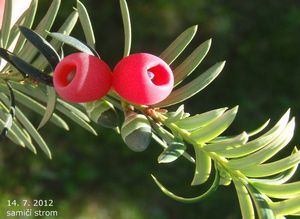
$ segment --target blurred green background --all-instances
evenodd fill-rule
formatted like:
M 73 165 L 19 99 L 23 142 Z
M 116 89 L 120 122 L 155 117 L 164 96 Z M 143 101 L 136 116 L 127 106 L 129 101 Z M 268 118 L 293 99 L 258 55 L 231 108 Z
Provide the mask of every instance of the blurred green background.
M 176 37 L 187 28 L 195 24 L 199 24 L 198 33 L 192 43 L 181 57 L 183 58 L 203 41 L 213 37 L 212 47 L 207 57 L 194 74 L 199 74 L 217 61 L 228 60 L 225 69 L 215 82 L 195 97 L 186 102 L 186 112 L 197 113 L 220 107 L 240 105 L 239 113 L 230 130 L 233 134 L 254 129 L 271 117 L 273 124 L 290 106 L 298 124 L 300 121 L 300 94 L 299 90 L 300 74 L 300 1 L 261 0 L 243 1 L 229 0 L 225 1 L 219 0 L 128 0 L 133 30 L 133 43 L 132 52 L 147 52 L 158 54 Z M 152 181 L 150 174 L 154 173 L 164 184 L 177 193 L 188 196 L 202 193 L 208 185 L 193 188 L 188 187 L 193 175 L 193 166 L 183 159 L 168 165 L 158 165 L 156 159 L 162 149 L 153 143 L 147 152 L 140 153 L 132 153 L 114 132 L 98 127 L 99 136 L 95 137 L 73 124 L 70 132 L 66 133 L 50 124 L 41 131 L 51 147 L 53 154 L 53 160 L 48 160 L 40 151 L 36 157 L 30 152 L 5 142 L 0 146 L 0 202 L 2 219 L 9 199 L 54 199 L 54 210 L 58 210 L 60 219 L 70 218 L 79 219 L 197 219 L 215 218 L 234 219 L 241 218 L 236 195 L 233 186 L 220 187 L 216 193 L 207 200 L 194 204 L 186 204 L 178 203 L 164 196 Z M 89 10 L 97 40 L 97 49 L 103 58 L 113 67 L 123 54 L 123 32 L 118 0 L 85 0 L 83 2 Z M 72 10 L 75 1 L 63 1 L 59 16 L 53 29 L 55 30 Z M 51 1 L 41 0 L 40 5 L 39 17 L 41 17 Z M 286 153 L 290 152 L 293 146 L 300 141 L 297 127 L 295 137 Z M 83 39 L 79 24 L 73 35 Z M 28 113 L 37 125 L 40 118 Z

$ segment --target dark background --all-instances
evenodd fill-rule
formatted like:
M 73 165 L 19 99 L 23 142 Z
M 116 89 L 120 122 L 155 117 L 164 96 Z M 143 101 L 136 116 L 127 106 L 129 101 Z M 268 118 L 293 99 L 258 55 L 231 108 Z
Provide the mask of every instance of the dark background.
M 241 1 L 231 0 L 180 0 L 128 0 L 132 23 L 133 33 L 132 52 L 149 52 L 157 55 L 167 47 L 171 41 L 187 28 L 195 24 L 199 24 L 198 33 L 186 52 L 180 57 L 185 58 L 197 45 L 209 38 L 213 39 L 212 47 L 207 57 L 193 75 L 199 74 L 218 61 L 227 60 L 226 66 L 221 75 L 207 88 L 199 94 L 186 102 L 186 112 L 197 113 L 225 106 L 232 107 L 239 104 L 239 113 L 230 130 L 234 134 L 254 129 L 271 117 L 273 125 L 290 106 L 298 123 L 300 116 L 300 94 L 299 90 L 300 71 L 299 44 L 300 28 L 300 1 L 264 0 Z M 40 151 L 36 157 L 30 152 L 7 143 L 2 143 L 0 149 L 0 160 L 1 206 L 6 206 L 7 199 L 54 199 L 55 208 L 59 210 L 60 218 L 141 219 L 166 219 L 221 218 L 230 219 L 241 218 L 237 198 L 233 186 L 220 187 L 216 193 L 207 200 L 194 204 L 186 204 L 178 203 L 164 196 L 152 181 L 150 174 L 153 173 L 172 190 L 179 194 L 187 196 L 202 193 L 208 185 L 193 188 L 188 187 L 193 175 L 193 166 L 183 159 L 168 165 L 158 165 L 156 159 L 162 149 L 153 143 L 150 149 L 142 153 L 132 153 L 114 132 L 98 127 L 99 136 L 95 137 L 75 125 L 71 125 L 71 131 L 67 133 L 50 124 L 41 131 L 51 147 L 54 159 L 50 161 Z M 123 54 L 123 30 L 118 1 L 104 0 L 83 0 L 90 13 L 97 41 L 97 49 L 103 58 L 113 67 Z M 53 29 L 57 28 L 72 10 L 76 1 L 63 1 L 59 16 Z M 297 127 L 295 137 L 285 153 L 289 153 L 300 140 Z M 38 17 L 42 16 L 50 1 L 42 0 L 40 4 L 40 9 Z M 80 24 L 72 34 L 83 40 Z M 36 125 L 40 119 L 29 113 Z

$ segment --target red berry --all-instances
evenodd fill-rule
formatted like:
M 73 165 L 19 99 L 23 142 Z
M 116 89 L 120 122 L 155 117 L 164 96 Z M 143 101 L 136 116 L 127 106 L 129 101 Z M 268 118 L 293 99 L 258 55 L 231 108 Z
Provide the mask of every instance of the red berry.
M 112 79 L 111 71 L 108 65 L 97 57 L 84 53 L 75 53 L 66 57 L 56 66 L 53 77 L 54 86 L 57 92 L 64 100 L 72 102 L 88 102 L 96 100 L 106 95 L 111 87 Z
M 133 54 L 129 56 L 122 59 L 116 66 L 113 72 L 113 87 L 118 94 L 123 98 L 129 102 L 136 104 L 145 105 L 152 105 L 162 101 L 170 94 L 173 88 L 174 80 L 172 71 L 169 66 L 163 60 L 156 56 L 150 54 L 144 53 L 139 53 L 137 54 Z

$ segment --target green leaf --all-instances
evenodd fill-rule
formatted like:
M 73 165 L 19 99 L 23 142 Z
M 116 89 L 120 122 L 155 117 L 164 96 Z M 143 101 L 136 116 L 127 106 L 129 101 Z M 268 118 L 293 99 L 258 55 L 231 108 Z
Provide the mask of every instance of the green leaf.
M 48 32 L 51 28 L 57 15 L 61 2 L 61 0 L 53 0 L 46 14 L 38 25 L 35 29 L 35 32 L 40 34 L 41 37 L 46 38 L 47 34 L 47 30 Z M 28 62 L 32 62 L 32 61 L 37 54 L 38 50 L 34 47 L 28 42 L 27 42 L 20 53 L 21 54 L 18 54 L 21 58 Z
M 272 157 L 279 151 L 288 144 L 291 139 L 293 135 L 295 124 L 294 117 L 288 124 L 285 128 L 283 132 L 272 140 L 270 143 L 265 146 L 260 150 L 245 157 L 230 160 L 227 164 L 229 168 L 234 169 L 240 170 L 244 169 L 249 168 L 262 163 L 266 161 Z
M 242 171 L 243 174 L 250 177 L 263 177 L 273 175 L 282 172 L 291 168 L 300 163 L 300 151 L 299 151 L 295 153 L 294 153 L 287 157 L 276 161 L 275 162 L 260 164 L 261 165 L 256 165 L 250 168 L 244 169 Z
M 35 32 L 39 33 L 42 37 L 46 37 L 47 35 L 47 30 L 48 32 L 51 28 L 57 16 L 58 12 L 59 9 L 61 4 L 61 0 L 52 0 L 52 2 L 47 12 L 43 18 L 42 19 L 37 26 L 35 30 Z
M 4 48 L 7 48 L 7 46 L 9 39 L 11 27 L 12 23 L 11 25 L 12 19 L 11 21 L 12 15 L 12 1 L 5 1 L 4 7 L 3 18 L 2 22 L 1 35 L 0 46 Z
M 3 140 L 7 137 L 15 144 L 21 146 L 21 147 L 25 147 L 25 144 L 24 143 L 15 132 L 16 131 L 12 129 L 8 129 L 6 135 L 4 139 L 1 135 L 0 139 L 0 143 Z M 5 123 L 1 118 L 0 121 L 0 129 L 5 129 Z
M 18 120 L 24 127 L 29 133 L 32 137 L 37 143 L 47 156 L 51 159 L 52 157 L 51 153 L 47 145 L 44 140 L 37 131 L 32 124 L 17 106 L 16 109 L 16 117 Z M 0 93 L 0 96 L 1 100 L 6 101 L 8 101 L 8 98 L 2 93 Z
M 78 20 L 78 18 L 79 16 L 77 11 L 73 11 L 67 18 L 58 30 L 57 32 L 65 35 L 69 35 L 71 33 L 75 26 Z M 61 47 L 55 43 L 51 41 L 51 43 L 54 47 L 54 48 L 58 49 Z
M 208 142 L 216 137 L 226 130 L 230 125 L 233 122 L 238 110 L 238 106 L 237 106 L 229 110 L 210 124 L 194 131 L 191 133 L 189 137 L 199 145 L 201 145 Z
M 171 142 L 165 150 L 159 155 L 158 159 L 158 163 L 170 163 L 176 160 L 182 155 L 183 155 L 186 149 L 186 147 L 184 143 L 182 142 Z
M 12 58 L 14 55 L 7 50 L 2 48 L 0 48 L 0 57 L 2 58 L 10 64 L 15 67 L 14 65 L 15 65 L 12 60 Z M 23 72 L 19 72 L 24 76 L 22 77 L 26 77 L 26 74 Z
M 65 35 L 69 35 L 73 29 L 77 22 L 78 18 L 78 13 L 77 11 L 73 11 L 68 17 L 59 29 L 58 31 L 59 33 L 63 33 Z M 33 65 L 37 67 L 39 69 L 44 69 L 47 67 L 48 63 L 46 59 L 45 59 L 43 55 L 41 55 L 35 60 Z M 53 40 L 51 40 L 50 43 L 52 45 L 54 49 L 58 50 L 63 51 L 62 48 L 63 43 L 55 39 Z M 64 56 L 60 54 L 60 58 Z
M 68 117 L 83 128 L 97 136 L 97 132 L 86 122 L 90 120 L 89 119 L 85 114 L 81 112 L 77 109 L 69 104 L 66 103 L 59 99 L 57 101 L 56 109 Z M 28 95 L 38 99 L 39 100 L 45 102 L 45 94 L 39 89 L 33 89 L 32 87 L 24 85 L 19 85 L 16 83 L 11 84 L 17 89 L 27 94 Z M 67 106 L 69 107 L 67 109 L 66 105 Z M 63 103 L 64 105 L 61 104 Z
M 248 191 L 244 185 L 238 180 L 233 179 L 233 180 L 236 190 L 238 197 L 240 208 L 241 209 L 242 217 L 245 219 L 255 219 L 255 215 L 253 206 L 250 195 L 249 195 Z
M 295 213 L 290 214 L 290 215 L 295 216 L 300 216 L 300 211 Z M 285 217 L 282 218 L 285 219 Z
M 164 141 L 154 133 L 152 133 L 152 137 L 158 144 L 164 148 L 167 148 L 168 146 L 166 142 Z M 184 152 L 182 156 L 186 158 L 189 162 L 194 163 L 195 163 L 195 161 L 193 157 L 186 152 Z
M 67 18 L 58 30 L 57 32 L 65 35 L 69 35 L 71 33 L 75 26 L 78 20 L 78 18 L 79 16 L 77 11 L 73 11 Z M 55 40 L 56 42 L 51 41 L 51 46 L 52 44 L 54 48 L 58 50 L 59 49 L 61 48 L 61 43 Z
M 250 132 L 247 132 L 248 136 L 251 137 L 259 133 L 265 129 L 268 125 L 270 121 L 270 119 L 268 120 L 258 128 Z
M 295 197 L 300 195 L 300 181 L 298 181 L 296 182 L 289 183 L 283 184 L 268 184 L 256 182 L 252 183 L 252 185 L 262 193 L 266 194 L 267 196 L 279 199 L 286 199 Z
M 71 36 L 66 35 L 59 33 L 49 33 L 49 35 L 55 39 L 60 41 L 71 46 L 76 49 L 85 53 L 87 53 L 91 55 L 97 55 L 93 53 L 96 52 L 90 48 L 86 45 L 77 39 Z
M 0 134 L 0 138 L 5 138 L 8 132 L 11 128 L 13 123 L 13 120 L 15 116 L 15 98 L 14 93 L 11 86 L 9 82 L 5 82 L 5 83 L 7 86 L 10 96 L 10 105 L 6 107 L 9 107 L 9 113 L 7 117 L 2 130 Z
M 169 143 L 175 141 L 175 138 L 172 133 L 171 133 L 164 128 L 160 125 L 150 119 L 148 120 L 150 121 L 154 131 L 152 133 L 152 138 L 165 149 L 169 147 L 170 146 L 166 143 L 169 142 Z M 184 152 L 183 155 L 186 159 L 192 163 L 195 163 L 195 161 L 193 157 L 186 152 Z
M 57 104 L 57 110 L 61 112 L 71 119 L 72 120 L 83 128 L 90 132 L 96 136 L 98 135 L 97 133 L 92 126 L 87 123 L 84 119 L 74 112 L 73 112 L 59 104 Z
M 253 184 L 255 182 L 265 184 L 281 184 L 285 183 L 293 177 L 297 170 L 298 166 L 298 164 L 295 165 L 289 169 L 282 172 L 271 178 L 261 179 L 254 178 L 250 178 L 250 180 Z
M 130 54 L 131 46 L 131 42 L 132 38 L 131 33 L 131 25 L 130 16 L 127 3 L 126 0 L 120 0 L 120 5 L 122 17 L 124 29 L 124 36 L 125 40 L 124 45 L 124 52 L 123 56 L 125 57 L 129 55 Z
M 199 147 L 195 145 L 194 147 L 196 156 L 195 172 L 194 175 L 191 185 L 199 185 L 205 183 L 209 177 L 211 173 L 211 159 L 206 152 L 205 152 Z
M 267 201 L 266 201 L 264 197 L 255 187 L 250 184 L 247 184 L 247 187 L 249 191 L 253 201 L 256 207 L 256 210 L 259 218 L 262 219 L 275 219 L 275 216 Z
M 27 11 L 26 12 L 25 18 L 23 24 L 22 24 L 24 27 L 31 28 L 33 24 L 33 22 L 35 18 L 36 13 L 38 5 L 38 0 L 32 0 L 30 5 Z M 23 47 L 26 41 L 25 37 L 21 36 L 20 36 L 18 40 L 14 49 L 13 48 L 13 53 L 18 54 Z M 18 26 L 15 26 L 17 32 L 20 32 L 18 28 Z
M 199 64 L 200 64 L 207 54 L 210 48 L 211 44 L 211 38 L 203 43 L 197 48 L 192 52 L 192 54 L 185 59 L 182 64 L 175 68 L 174 73 L 174 83 L 176 87 L 179 84 L 195 70 Z
M 52 158 L 52 156 L 50 151 L 46 143 L 43 138 L 42 138 L 38 132 L 34 127 L 32 124 L 21 111 L 19 108 L 16 108 L 16 116 L 17 118 L 20 122 L 26 129 L 44 152 L 51 160 Z
M 232 149 L 241 147 L 247 142 L 249 137 L 246 132 L 241 133 L 241 134 L 231 138 L 229 138 L 220 142 L 213 143 L 211 144 L 207 144 L 203 146 L 203 149 L 208 152 L 212 152 L 216 153 L 221 156 L 227 157 L 231 157 L 231 153 L 230 152 Z
M 24 20 L 26 13 L 23 13 L 16 22 L 15 25 L 11 27 L 9 39 L 7 45 L 8 48 L 10 49 L 12 48 L 9 48 L 19 37 L 20 35 L 20 31 L 18 30 L 18 26 L 22 24 Z
M 177 126 L 188 131 L 192 131 L 208 125 L 224 114 L 224 112 L 229 108 L 219 108 L 221 109 L 217 109 L 206 112 L 201 114 L 197 114 L 197 115 L 182 119 L 174 123 L 177 125 Z
M 43 115 L 45 110 L 45 107 L 39 103 L 23 93 L 18 90 L 14 90 L 14 91 L 16 98 L 17 101 L 22 104 L 28 108 L 41 115 Z M 69 130 L 69 128 L 66 122 L 60 118 L 57 114 L 53 114 L 51 121 L 58 126 L 66 130 Z M 1 92 L 5 92 L 5 88 L 3 88 L 3 85 L 0 85 L 0 90 Z M 13 88 L 16 88 L 15 84 L 13 82 L 12 84 Z M 36 92 L 37 88 L 36 90 L 32 89 L 34 90 L 30 91 L 31 93 Z M 43 96 L 44 100 L 46 99 Z
M 1 57 L 11 64 L 17 69 L 24 75 L 29 75 L 35 80 L 48 85 L 50 86 L 54 86 L 53 85 L 52 77 L 48 75 L 45 74 L 38 69 L 27 63 L 23 60 L 19 58 L 13 54 L 8 51 L 4 49 L 0 48 L 0 57 Z
M 25 146 L 31 150 L 34 154 L 36 154 L 36 150 L 34 146 L 28 133 L 25 134 L 26 131 L 23 129 L 16 119 L 14 119 L 12 125 L 11 129 L 8 130 L 8 138 L 14 143 L 23 147 L 25 147 Z M 0 125 L 4 126 L 4 122 L 2 120 L 6 119 L 5 113 L 4 112 L 0 110 Z M 0 102 L 0 105 L 3 107 L 1 108 L 7 112 L 8 112 L 8 110 L 5 105 L 4 103 Z M 3 102 L 7 103 L 8 105 L 8 99 L 2 97 Z
M 174 112 L 169 112 L 165 115 L 168 117 L 167 120 L 168 123 L 175 122 L 176 122 L 184 118 L 186 118 L 190 116 L 190 114 L 189 113 L 185 113 L 184 110 L 184 105 L 182 105 Z
M 48 95 L 48 99 L 47 106 L 45 113 L 37 129 L 39 129 L 43 127 L 51 118 L 55 110 L 56 104 L 56 100 L 57 98 L 55 89 L 51 87 L 47 86 Z
M 87 11 L 84 5 L 78 0 L 77 1 L 77 7 L 79 15 L 80 22 L 84 32 L 87 43 L 90 47 L 95 48 L 95 38 L 91 22 Z
M 299 214 L 300 208 L 300 204 L 299 206 L 300 200 L 300 195 L 299 195 L 295 197 L 290 199 L 273 203 L 270 204 L 270 206 L 276 215 L 280 216 L 283 215 L 288 215 Z
M 81 118 L 83 120 L 87 122 L 90 122 L 90 120 L 88 116 L 83 112 L 77 108 L 75 106 L 68 103 L 60 99 L 56 100 L 58 101 L 58 106 L 61 105 L 61 107 L 65 108 L 76 115 L 77 116 Z
M 53 86 L 53 81 L 52 76 L 47 75 L 31 65 L 27 63 L 23 60 L 12 54 L 10 54 L 10 56 L 11 64 L 24 74 L 28 75 L 35 80 L 45 84 L 49 86 Z
M 0 129 L 2 129 L 2 132 L 0 138 L 0 142 L 1 142 L 7 138 L 11 140 L 14 143 L 23 147 L 25 147 L 25 146 L 24 142 L 20 139 L 18 135 L 12 127 L 13 126 L 12 117 L 8 109 L 9 109 L 11 104 L 10 101 L 9 102 L 7 97 L 6 99 L 0 98 Z M 8 121 L 11 121 L 11 124 L 9 128 L 7 128 L 7 125 Z
M 28 137 L 26 133 L 25 135 L 24 129 L 19 126 L 16 120 L 13 122 L 12 131 L 14 131 L 15 132 L 19 139 L 23 142 L 25 146 L 29 149 L 35 154 L 37 153 L 35 146 L 33 145 L 30 137 L 30 135 L 28 139 Z
M 170 65 L 182 52 L 188 45 L 194 37 L 197 31 L 198 26 L 196 25 L 189 28 L 182 33 L 169 45 L 167 49 L 166 49 L 161 53 L 160 58 Z
M 192 203 L 197 202 L 203 200 L 208 197 L 214 192 L 216 191 L 219 185 L 219 183 L 220 177 L 218 172 L 216 169 L 215 177 L 214 181 L 209 189 L 204 193 L 203 194 L 193 198 L 186 198 L 179 196 L 178 196 L 171 192 L 165 187 L 152 175 L 151 175 L 153 179 L 157 185 L 161 190 L 164 194 L 173 199 L 180 202 L 188 203 Z
M 59 62 L 60 61 L 60 57 L 54 48 L 43 38 L 37 33 L 25 27 L 21 26 L 19 27 L 21 32 L 29 42 L 31 42 L 33 46 L 35 46 L 48 61 L 52 69 L 53 71 Z
M 283 131 L 286 126 L 288 122 L 289 116 L 289 111 L 290 113 L 289 109 L 282 117 L 275 125 L 275 126 L 263 135 L 258 138 L 248 142 L 244 145 L 240 145 L 240 147 L 228 147 L 226 153 L 225 151 L 223 155 L 225 155 L 230 158 L 235 158 L 245 156 L 259 150 L 271 142 L 277 136 Z M 224 139 L 216 141 L 217 137 L 216 139 L 212 140 L 211 143 L 218 143 L 223 141 Z
M 202 74 L 192 81 L 185 85 L 179 88 L 174 91 L 164 100 L 156 105 L 154 106 L 160 107 L 164 107 L 169 106 L 185 101 L 185 100 L 190 98 L 202 90 L 207 86 L 217 77 L 224 67 L 225 63 L 225 61 L 217 63 Z

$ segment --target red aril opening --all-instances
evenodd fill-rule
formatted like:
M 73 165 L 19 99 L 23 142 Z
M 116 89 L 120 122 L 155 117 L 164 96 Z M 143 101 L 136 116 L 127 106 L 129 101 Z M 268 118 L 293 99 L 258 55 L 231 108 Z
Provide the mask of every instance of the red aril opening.
M 168 84 L 170 80 L 170 76 L 169 72 L 165 69 L 165 67 L 160 64 L 148 69 L 147 72 L 151 72 L 152 74 L 150 78 L 153 83 L 154 84 L 158 86 Z

